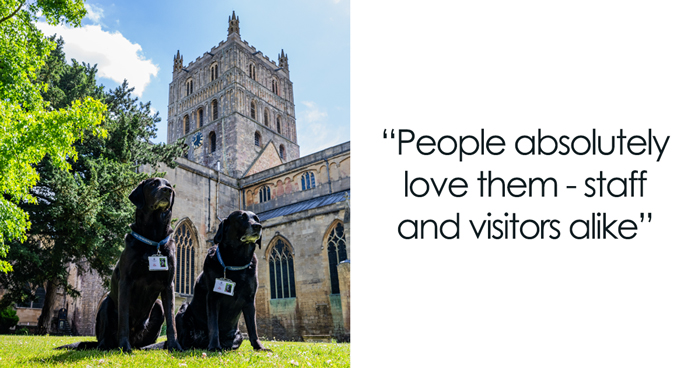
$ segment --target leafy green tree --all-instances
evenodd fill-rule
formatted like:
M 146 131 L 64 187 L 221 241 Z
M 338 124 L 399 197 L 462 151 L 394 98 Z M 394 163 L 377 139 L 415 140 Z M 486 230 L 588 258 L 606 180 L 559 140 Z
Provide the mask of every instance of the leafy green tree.
M 47 157 L 36 166 L 40 179 L 30 192 L 37 202 L 21 204 L 21 209 L 27 212 L 32 223 L 25 242 L 12 242 L 9 257 L 16 271 L 5 275 L 0 274 L 0 285 L 8 291 L 0 302 L 0 306 L 24 300 L 32 295 L 32 290 L 26 285 L 45 285 L 46 293 L 44 305 L 39 322 L 41 333 L 50 330 L 50 319 L 57 289 L 62 289 L 74 297 L 80 294 L 68 281 L 71 267 L 76 267 L 79 275 L 91 269 L 103 276 L 109 275 L 123 247 L 123 239 L 128 230 L 128 224 L 133 221 L 134 209 L 127 197 L 132 189 L 150 175 L 138 170 L 143 165 L 157 166 L 160 162 L 174 168 L 176 157 L 182 154 L 182 145 L 153 144 L 148 141 L 156 136 L 155 124 L 160 120 L 157 113 L 151 114 L 150 103 L 142 103 L 131 95 L 133 88 L 129 88 L 127 82 L 107 93 L 96 83 L 97 67 L 74 61 L 66 64 L 62 50 L 63 40 L 57 39 L 58 46 L 50 55 L 46 64 L 39 74 L 39 82 L 49 86 L 43 93 L 51 108 L 59 109 L 90 97 L 104 102 L 108 109 L 105 119 L 99 128 L 109 132 L 109 136 L 87 135 L 73 146 L 78 155 L 69 159 L 70 169 L 65 170 L 53 160 Z
M 67 170 L 70 166 L 67 159 L 75 159 L 78 153 L 72 144 L 90 134 L 104 138 L 106 132 L 99 126 L 105 111 L 105 106 L 93 98 L 75 99 L 61 109 L 51 108 L 42 98 L 41 92 L 46 90 L 46 85 L 37 81 L 37 75 L 55 44 L 44 36 L 33 24 L 40 13 L 50 25 L 62 23 L 78 27 L 85 12 L 82 0 L 38 0 L 34 1 L 0 0 L 0 273 L 12 271 L 12 265 L 1 258 L 7 257 L 9 241 L 26 239 L 26 231 L 31 225 L 28 214 L 18 207 L 17 203 L 36 203 L 36 199 L 30 192 L 39 179 L 39 174 L 33 166 L 48 156 L 52 159 L 53 166 L 61 170 Z

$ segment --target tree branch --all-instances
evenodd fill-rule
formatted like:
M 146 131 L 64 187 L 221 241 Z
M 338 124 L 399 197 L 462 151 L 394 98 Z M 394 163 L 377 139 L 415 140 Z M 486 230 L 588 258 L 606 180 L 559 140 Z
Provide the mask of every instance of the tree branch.
M 1 23 L 15 16 L 16 14 L 21 8 L 24 5 L 25 1 L 22 1 L 16 9 L 10 14 L 0 19 L 0 23 Z

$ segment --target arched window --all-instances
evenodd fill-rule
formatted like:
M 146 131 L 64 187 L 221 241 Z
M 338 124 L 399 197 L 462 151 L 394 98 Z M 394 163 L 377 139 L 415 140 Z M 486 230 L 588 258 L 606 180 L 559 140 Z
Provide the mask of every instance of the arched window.
M 286 159 L 286 154 L 284 145 L 280 145 L 280 149 L 279 152 L 280 158 L 284 159 L 282 160 Z
M 249 66 L 249 77 L 253 79 L 254 80 L 256 80 L 256 74 L 255 65 L 251 63 Z
M 213 100 L 211 104 L 212 108 L 212 120 L 214 120 L 218 119 L 218 102 L 217 100 Z
M 190 129 L 190 120 L 188 115 L 185 115 L 184 117 L 183 126 L 183 130 L 184 134 L 185 134 L 189 133 Z
M 256 131 L 255 134 L 255 145 L 259 147 L 261 146 L 261 142 L 262 140 L 261 135 L 260 133 Z
M 259 190 L 259 202 L 262 203 L 266 202 L 271 199 L 270 191 L 270 187 L 268 186 L 262 186 Z
M 333 227 L 328 236 L 327 241 L 327 245 L 330 271 L 331 289 L 331 294 L 340 294 L 337 266 L 339 263 L 347 259 L 346 244 L 344 233 L 344 227 L 342 223 L 338 221 Z
M 269 127 L 269 116 L 268 109 L 265 109 L 264 112 L 264 123 L 266 127 Z
M 269 265 L 270 281 L 271 299 L 290 298 L 296 298 L 293 256 L 291 245 L 279 238 L 278 238 L 269 254 Z
M 279 95 L 278 85 L 276 80 L 273 79 L 272 82 L 272 90 L 274 94 Z
M 192 295 L 194 286 L 196 261 L 195 263 L 195 251 L 197 241 L 191 226 L 183 222 L 178 227 L 175 231 L 174 239 L 177 251 L 177 260 L 175 274 L 175 292 L 183 294 Z
M 212 131 L 209 135 L 210 147 L 210 153 L 215 152 L 216 150 L 216 134 L 213 132 Z
M 277 128 L 277 132 L 281 134 L 281 123 L 280 118 L 278 115 L 276 121 Z
M 193 93 L 193 81 L 192 79 L 188 79 L 186 82 L 186 96 L 188 96 Z
M 311 188 L 315 188 L 315 177 L 313 173 L 311 172 L 307 172 L 303 174 L 302 173 L 301 182 L 302 186 L 302 190 L 311 189 Z
M 218 78 L 218 65 L 219 64 L 215 63 L 211 65 L 210 70 L 211 74 L 210 81 L 213 81 Z
M 255 120 L 256 119 L 255 108 L 255 102 L 251 101 L 250 106 L 250 112 L 251 118 Z
M 203 125 L 203 110 L 204 109 L 200 108 L 197 113 L 197 128 L 201 128 Z

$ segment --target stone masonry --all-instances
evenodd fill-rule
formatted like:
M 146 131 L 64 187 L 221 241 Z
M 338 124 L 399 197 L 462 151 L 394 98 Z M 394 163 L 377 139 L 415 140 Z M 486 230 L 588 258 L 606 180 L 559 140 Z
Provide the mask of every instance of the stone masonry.
M 234 14 L 229 19 L 227 39 L 185 66 L 178 50 L 174 60 L 173 78 L 169 88 L 167 143 L 188 145 L 187 156 L 177 160 L 179 167 L 141 167 L 142 172 L 165 171 L 176 192 L 173 216 L 174 239 L 178 248 L 175 286 L 176 290 L 176 308 L 192 298 L 192 288 L 221 220 L 239 208 L 257 213 L 263 225 L 262 248 L 257 250 L 259 288 L 256 299 L 257 320 L 260 335 L 268 339 L 319 341 L 332 338 L 347 342 L 350 335 L 350 142 L 345 143 L 299 158 L 292 83 L 289 78 L 288 56 L 282 50 L 276 63 L 240 38 L 240 20 Z M 94 335 L 95 313 L 106 291 L 101 279 L 93 271 L 78 276 L 76 267 L 72 264 L 71 281 L 81 292 L 80 298 L 57 296 L 55 308 L 67 307 L 74 332 L 83 335 Z M 22 318 L 36 320 L 37 310 L 20 310 Z M 241 318 L 241 329 L 245 331 L 245 325 Z

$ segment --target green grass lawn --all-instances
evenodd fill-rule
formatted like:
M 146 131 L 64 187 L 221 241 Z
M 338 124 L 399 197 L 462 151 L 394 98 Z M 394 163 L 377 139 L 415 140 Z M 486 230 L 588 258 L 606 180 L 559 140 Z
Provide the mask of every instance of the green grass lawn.
M 48 366 L 93 368 L 110 367 L 215 367 L 223 366 L 230 367 L 350 367 L 350 344 L 279 342 L 263 341 L 264 346 L 273 352 L 255 352 L 247 339 L 238 350 L 221 353 L 212 353 L 201 350 L 195 350 L 182 353 L 170 353 L 166 351 L 135 351 L 131 354 L 123 354 L 117 351 L 105 352 L 95 350 L 77 351 L 53 350 L 58 346 L 75 342 L 94 340 L 94 337 L 15 336 L 14 336 L 10 335 L 0 335 L 0 367 L 11 367 Z

